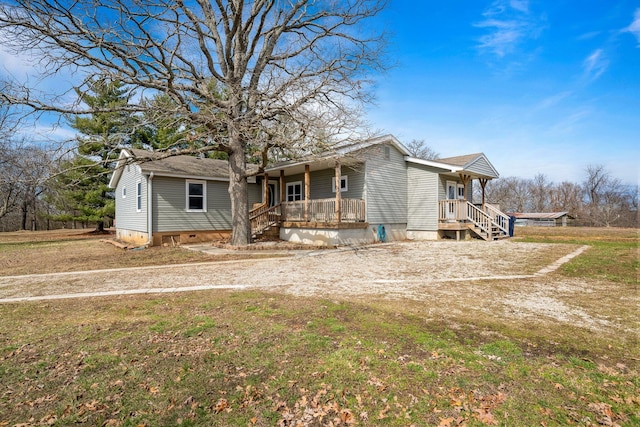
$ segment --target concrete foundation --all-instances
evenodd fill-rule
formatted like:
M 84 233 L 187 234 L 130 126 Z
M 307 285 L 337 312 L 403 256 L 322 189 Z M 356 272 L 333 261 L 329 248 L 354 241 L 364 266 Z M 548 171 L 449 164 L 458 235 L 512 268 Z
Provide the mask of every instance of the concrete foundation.
M 412 240 L 438 240 L 439 236 L 438 231 L 411 230 L 407 230 L 407 239 Z
M 131 244 L 140 246 L 146 244 L 148 241 L 148 233 L 132 230 L 128 230 L 117 228 L 116 231 L 116 238 L 121 241 Z
M 378 224 L 356 223 L 341 223 L 337 224 L 329 223 L 291 223 L 284 223 L 280 230 L 280 239 L 292 242 L 320 246 L 360 245 L 373 243 L 379 241 Z M 398 241 L 406 239 L 406 225 L 402 224 L 383 224 L 385 231 L 385 241 Z

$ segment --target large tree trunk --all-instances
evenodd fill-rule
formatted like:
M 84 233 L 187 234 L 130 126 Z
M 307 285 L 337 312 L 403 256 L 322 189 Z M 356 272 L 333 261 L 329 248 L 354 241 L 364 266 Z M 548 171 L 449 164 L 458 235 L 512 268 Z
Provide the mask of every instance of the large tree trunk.
M 230 242 L 232 246 L 241 246 L 248 245 L 251 241 L 249 214 L 248 187 L 246 173 L 246 161 L 243 147 L 239 137 L 235 136 L 230 142 L 231 149 L 229 155 L 229 191 L 231 203 L 232 229 L 232 237 Z

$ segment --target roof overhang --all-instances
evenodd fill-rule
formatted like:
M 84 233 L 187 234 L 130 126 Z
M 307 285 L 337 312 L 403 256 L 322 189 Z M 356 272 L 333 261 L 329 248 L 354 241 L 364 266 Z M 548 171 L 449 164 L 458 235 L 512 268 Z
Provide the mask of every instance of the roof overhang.
M 473 179 L 494 179 L 499 177 L 499 173 L 482 152 L 476 155 L 460 156 L 451 159 L 451 163 L 440 160 L 427 160 L 415 158 L 409 156 L 405 156 L 405 162 L 423 165 L 443 170 L 443 174 L 460 175 L 465 175 L 469 176 Z M 479 163 L 484 166 L 480 168 L 473 168 Z M 459 163 L 460 158 L 466 158 L 463 163 Z M 490 173 L 482 173 L 483 170 Z
M 337 159 L 341 166 L 354 166 L 364 161 L 356 156 L 349 156 L 370 147 L 382 144 L 389 144 L 395 148 L 404 156 L 410 155 L 408 151 L 400 142 L 397 138 L 392 135 L 385 135 L 369 139 L 357 143 L 336 147 L 333 151 L 321 153 L 315 156 L 310 156 L 300 159 L 274 165 L 265 169 L 267 174 L 284 172 L 285 176 L 301 174 L 305 172 L 305 166 L 309 166 L 310 171 L 322 170 L 335 167 Z
M 114 170 L 110 179 L 109 184 L 108 183 L 109 188 L 116 188 L 119 181 L 122 175 L 125 166 L 128 162 L 127 158 L 128 159 L 132 158 L 131 153 L 127 150 L 123 149 L 120 153 Z
M 423 165 L 441 169 L 448 172 L 455 173 L 463 170 L 463 167 L 456 166 L 444 163 L 439 162 L 435 160 L 427 160 L 405 156 L 405 161 L 411 163 Z

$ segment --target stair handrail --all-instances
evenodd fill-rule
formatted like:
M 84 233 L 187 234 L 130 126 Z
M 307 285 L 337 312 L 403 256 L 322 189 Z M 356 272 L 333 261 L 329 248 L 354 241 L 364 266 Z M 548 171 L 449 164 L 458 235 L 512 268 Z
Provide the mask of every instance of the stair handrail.
M 249 211 L 249 218 L 251 225 L 252 236 L 258 234 L 270 227 L 278 223 L 280 219 L 280 204 L 278 204 L 270 207 L 268 203 L 263 203 Z
M 485 204 L 484 208 L 490 219 L 493 224 L 501 230 L 507 235 L 509 234 L 509 224 L 510 218 L 504 213 L 490 204 Z
M 473 204 L 468 201 L 466 202 L 467 208 L 467 219 L 477 227 L 479 228 L 488 235 L 490 240 L 492 237 L 492 231 L 491 226 L 492 222 L 489 216 L 482 210 Z

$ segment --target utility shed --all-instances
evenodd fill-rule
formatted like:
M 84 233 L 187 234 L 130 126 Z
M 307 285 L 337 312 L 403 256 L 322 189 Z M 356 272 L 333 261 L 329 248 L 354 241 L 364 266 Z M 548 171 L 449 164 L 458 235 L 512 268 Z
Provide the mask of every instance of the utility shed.
M 512 212 L 506 214 L 515 217 L 515 226 L 564 226 L 573 225 L 575 217 L 566 212 L 555 212 L 533 213 L 524 213 Z

